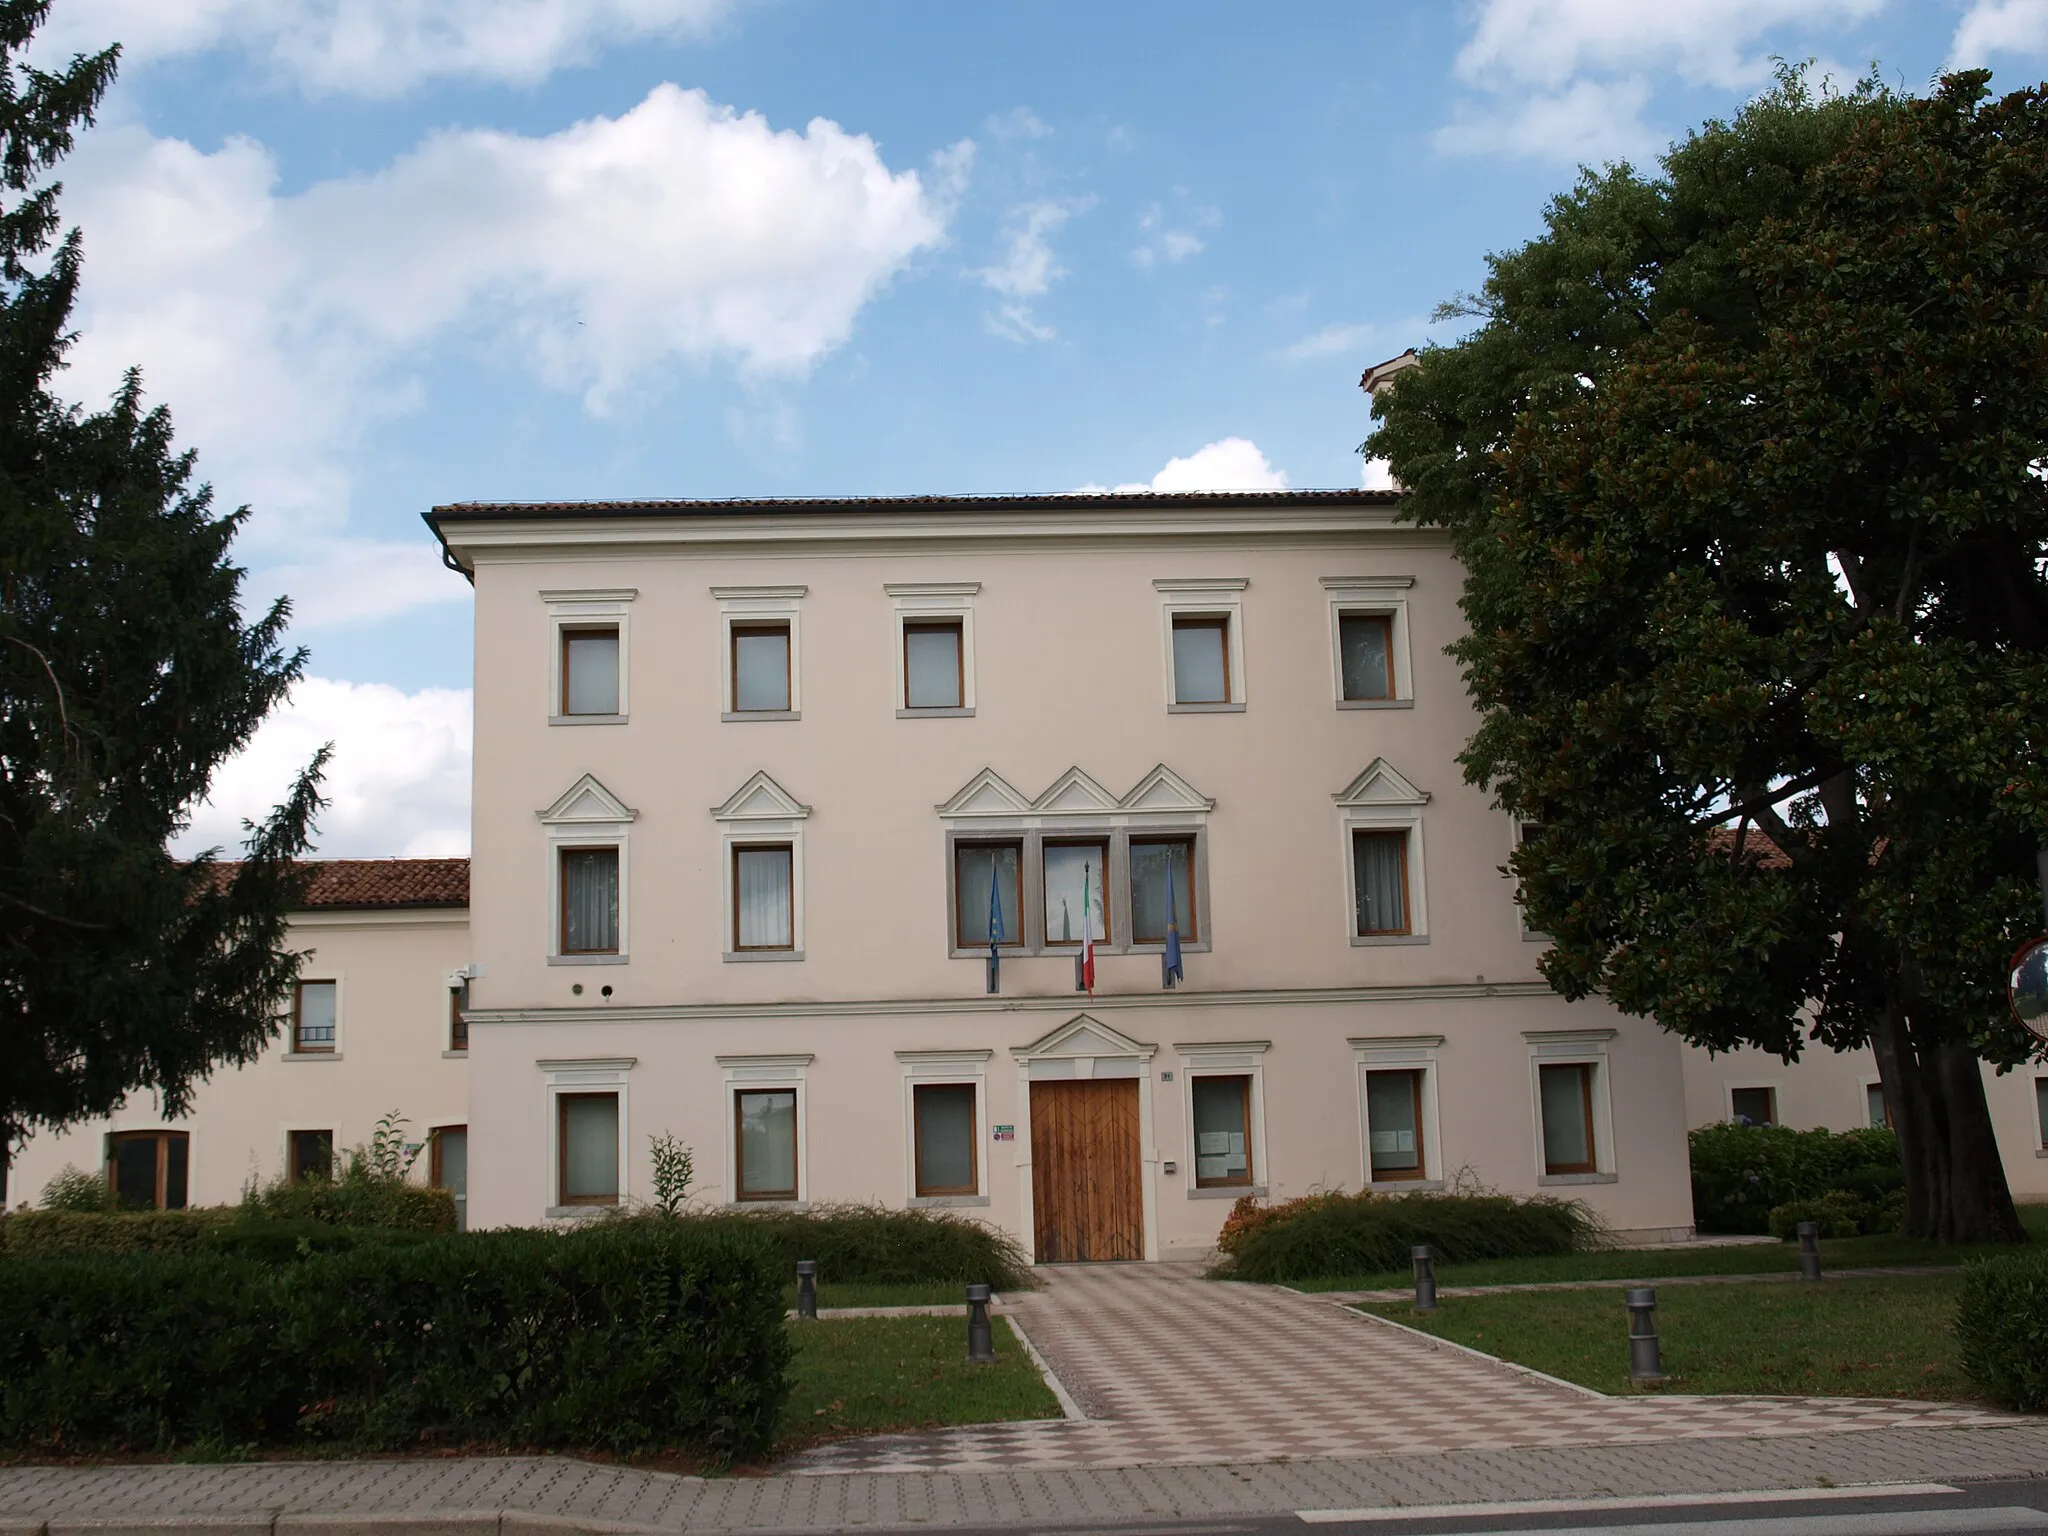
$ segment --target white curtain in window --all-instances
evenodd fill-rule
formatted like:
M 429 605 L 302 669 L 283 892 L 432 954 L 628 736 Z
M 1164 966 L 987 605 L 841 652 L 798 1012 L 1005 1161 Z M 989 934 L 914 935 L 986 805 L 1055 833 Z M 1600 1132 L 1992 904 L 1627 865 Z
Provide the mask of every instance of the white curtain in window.
M 736 853 L 737 947 L 741 949 L 793 948 L 792 849 L 788 846 L 760 848 L 742 848 Z
M 564 683 L 564 712 L 571 715 L 592 714 L 617 714 L 619 698 L 619 637 L 616 629 L 599 631 L 567 632 L 564 643 L 565 676 Z
M 611 953 L 617 951 L 619 907 L 618 876 L 618 852 L 615 848 L 566 850 L 562 855 L 564 932 L 563 945 L 564 953 Z
M 793 1090 L 743 1092 L 738 1095 L 740 1156 L 741 1165 L 740 1190 L 742 1197 L 767 1198 L 794 1198 L 796 1187 L 796 1096 Z
M 1084 936 L 1083 923 L 1085 874 L 1087 907 L 1095 940 L 1106 940 L 1104 890 L 1105 847 L 1100 844 L 1046 844 L 1043 849 L 1045 909 L 1045 938 L 1048 943 L 1079 943 Z
M 790 708 L 789 685 L 789 630 L 777 629 L 738 630 L 734 635 L 735 695 L 733 708 L 737 712 L 786 711 Z
M 618 1166 L 618 1097 L 614 1094 L 564 1096 L 561 1102 L 563 1149 L 563 1197 L 564 1201 L 614 1199 L 619 1191 Z
M 300 1048 L 332 1048 L 336 1040 L 337 1005 L 337 986 L 331 981 L 301 982 L 298 987 L 298 1013 L 296 1045 Z
M 1220 620 L 1201 620 L 1175 624 L 1172 633 L 1175 699 L 1179 704 L 1228 702 L 1226 647 L 1227 623 Z
M 1358 932 L 1362 935 L 1381 934 L 1403 934 L 1409 931 L 1405 876 L 1406 832 L 1358 832 L 1354 839 L 1354 870 L 1356 890 Z
M 1015 845 L 961 845 L 956 855 L 956 946 L 965 949 L 984 947 L 989 943 L 991 880 L 997 885 L 997 943 L 1010 944 L 1018 942 L 1019 848 Z

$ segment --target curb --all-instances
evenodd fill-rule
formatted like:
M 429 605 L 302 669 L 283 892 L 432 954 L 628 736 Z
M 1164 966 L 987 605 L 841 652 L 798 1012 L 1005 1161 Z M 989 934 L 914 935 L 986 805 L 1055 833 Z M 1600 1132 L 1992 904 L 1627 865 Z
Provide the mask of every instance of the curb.
M 143 1516 L 25 1520 L 0 1516 L 0 1536 L 675 1536 L 670 1528 L 512 1510 L 486 1511 L 458 1510 L 444 1512 L 360 1513 L 279 1513 L 264 1515 Z

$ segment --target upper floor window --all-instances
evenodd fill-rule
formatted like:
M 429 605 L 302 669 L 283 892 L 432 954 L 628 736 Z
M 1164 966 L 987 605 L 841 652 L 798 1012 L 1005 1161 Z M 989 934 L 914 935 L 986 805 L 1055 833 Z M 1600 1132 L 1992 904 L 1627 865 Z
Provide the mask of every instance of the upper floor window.
M 1229 659 L 1230 621 L 1226 615 L 1176 615 L 1172 625 L 1174 700 L 1177 704 L 1216 704 L 1232 702 L 1231 671 Z
M 559 953 L 565 956 L 619 953 L 620 906 L 619 850 L 616 846 L 559 849 Z
M 1403 776 L 1384 758 L 1376 759 L 1334 798 L 1342 817 L 1344 862 L 1349 910 L 1349 941 L 1354 947 L 1428 943 L 1423 808 L 1431 798 Z
M 613 716 L 620 713 L 620 640 L 618 626 L 562 628 L 561 681 L 562 714 L 570 716 Z
M 1080 945 L 1090 929 L 1097 943 L 1109 940 L 1106 882 L 1109 844 L 1105 841 L 1068 842 L 1047 840 L 1041 844 L 1045 919 L 1045 942 L 1049 945 Z
M 1414 584 L 1410 576 L 1321 577 L 1329 605 L 1336 707 L 1343 709 L 1410 708 L 1414 697 L 1409 659 L 1407 590 Z
M 955 844 L 955 948 L 968 950 L 987 947 L 994 933 L 997 945 L 1012 946 L 1022 943 L 1022 840 L 997 842 L 960 842 Z
M 1347 701 L 1387 700 L 1394 697 L 1392 658 L 1392 617 L 1384 614 L 1340 613 L 1338 620 L 1342 698 Z
M 792 950 L 794 943 L 793 850 L 791 843 L 763 845 L 736 845 L 733 850 L 735 903 L 733 945 L 735 952 Z
M 788 623 L 768 624 L 733 625 L 731 658 L 732 690 L 730 712 L 737 714 L 788 712 L 791 708 L 791 632 Z
M 463 1053 L 469 1050 L 469 1029 L 466 1011 L 469 1005 L 469 982 L 465 980 L 449 989 L 449 1024 L 447 1049 L 452 1052 Z
M 1231 712 L 1244 710 L 1246 699 L 1242 596 L 1249 583 L 1243 578 L 1176 578 L 1155 580 L 1153 586 L 1161 593 L 1166 632 L 1167 705 L 1169 712 Z
M 975 582 L 886 583 L 885 590 L 894 601 L 898 717 L 969 715 L 975 710 L 974 599 L 981 586 Z
M 331 980 L 312 980 L 295 983 L 291 1026 L 291 1049 L 294 1053 L 321 1054 L 334 1052 L 337 1044 L 338 1007 L 338 984 Z
M 905 709 L 954 709 L 963 706 L 963 625 L 958 619 L 950 620 L 906 622 L 903 629 L 905 691 Z
M 1130 932 L 1135 943 L 1164 943 L 1170 926 L 1175 927 L 1183 944 L 1197 942 L 1201 933 L 1194 901 L 1193 867 L 1195 840 L 1190 836 L 1162 837 L 1131 837 L 1129 842 Z
M 1406 936 L 1412 932 L 1408 888 L 1408 832 L 1404 829 L 1355 829 L 1353 835 L 1354 904 L 1357 934 L 1362 937 Z

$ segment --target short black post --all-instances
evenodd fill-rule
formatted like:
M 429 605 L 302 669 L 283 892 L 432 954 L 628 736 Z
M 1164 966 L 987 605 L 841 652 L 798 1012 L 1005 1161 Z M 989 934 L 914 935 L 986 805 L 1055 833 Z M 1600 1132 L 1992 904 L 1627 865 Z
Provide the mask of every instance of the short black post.
M 992 1325 L 987 1311 L 992 1289 L 986 1284 L 969 1284 L 966 1288 L 968 1311 L 968 1359 L 970 1363 L 994 1363 L 996 1357 L 993 1348 Z
M 798 1283 L 797 1305 L 796 1310 L 800 1318 L 817 1319 L 818 1311 L 815 1277 L 818 1269 L 817 1261 L 803 1260 L 796 1263 L 796 1271 Z
M 1796 1231 L 1800 1248 L 1800 1272 L 1803 1279 L 1809 1281 L 1819 1281 L 1822 1277 L 1820 1255 L 1818 1249 L 1819 1227 L 1817 1221 L 1807 1220 L 1796 1223 Z
M 1632 1382 L 1645 1383 L 1662 1382 L 1665 1378 L 1661 1367 L 1660 1342 L 1654 1320 L 1655 1292 L 1652 1287 L 1628 1287 L 1624 1294 L 1629 1313 L 1630 1375 Z
M 1414 1310 L 1419 1313 L 1437 1310 L 1436 1283 L 1433 1271 L 1433 1248 L 1428 1245 L 1415 1245 L 1411 1249 L 1415 1289 Z

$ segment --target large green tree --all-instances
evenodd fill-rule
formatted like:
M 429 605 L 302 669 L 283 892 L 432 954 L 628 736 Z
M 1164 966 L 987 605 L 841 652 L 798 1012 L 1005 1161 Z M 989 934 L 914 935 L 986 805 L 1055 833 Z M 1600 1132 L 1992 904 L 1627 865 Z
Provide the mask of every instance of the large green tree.
M 1512 812 L 1543 827 L 1511 860 L 1531 923 L 1555 936 L 1542 971 L 1567 996 L 1597 993 L 1712 1049 L 1756 1045 L 1795 1060 L 1810 1030 L 1827 1047 L 1873 1046 L 1906 1163 L 1909 1230 L 1951 1240 L 2021 1238 L 1988 1118 L 1979 1061 L 2010 1067 L 2039 1049 L 2002 1006 L 2006 959 L 2043 922 L 2034 855 L 2048 836 L 2048 232 L 2048 101 L 2038 89 L 1989 100 L 1984 73 L 1965 73 L 1914 99 L 1870 87 L 1817 99 L 1793 76 L 1728 124 L 1710 123 L 1672 151 L 1654 178 L 1621 167 L 1589 175 L 1549 208 L 1545 236 L 1494 261 L 1467 340 L 1429 353 L 1378 401 L 1374 442 L 1409 491 L 1409 515 L 1450 529 L 1467 570 L 1460 660 L 1483 719 L 1463 763 Z
M 237 602 L 242 573 L 226 554 L 246 511 L 215 516 L 163 409 L 147 410 L 133 375 L 104 412 L 84 413 L 55 396 L 83 254 L 77 231 L 59 237 L 58 185 L 47 178 L 114 78 L 114 48 L 47 73 L 21 61 L 50 0 L 0 0 L 0 1199 L 9 1158 L 25 1133 L 107 1113 L 136 1091 L 151 1090 L 174 1117 L 215 1063 L 250 1061 L 274 1033 L 279 1002 L 297 971 L 285 935 L 317 799 L 318 759 L 283 804 L 250 834 L 246 858 L 233 866 L 173 859 L 167 850 L 222 759 L 244 743 L 301 672 L 304 654 L 283 650 L 284 602 L 245 624 Z

